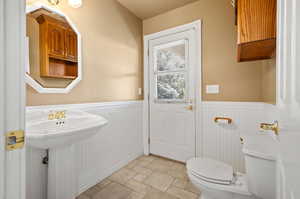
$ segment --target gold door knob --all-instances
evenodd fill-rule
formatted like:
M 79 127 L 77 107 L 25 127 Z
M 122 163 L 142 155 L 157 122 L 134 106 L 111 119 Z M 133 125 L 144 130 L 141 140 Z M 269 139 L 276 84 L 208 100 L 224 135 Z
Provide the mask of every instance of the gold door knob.
M 188 110 L 193 111 L 193 105 L 190 105 L 185 108 Z

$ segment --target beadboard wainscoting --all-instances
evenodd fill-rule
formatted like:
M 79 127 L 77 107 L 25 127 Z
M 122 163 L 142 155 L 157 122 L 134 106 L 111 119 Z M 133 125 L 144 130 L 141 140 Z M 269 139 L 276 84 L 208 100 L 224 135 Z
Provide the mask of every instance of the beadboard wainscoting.
M 46 110 L 57 109 L 76 109 L 86 111 L 90 113 L 100 115 L 107 119 L 110 123 L 100 130 L 99 134 L 76 145 L 75 149 L 77 154 L 76 161 L 78 184 L 78 194 L 86 190 L 99 182 L 130 162 L 132 160 L 143 154 L 142 133 L 142 101 L 131 101 L 129 102 L 120 102 L 98 103 L 89 104 L 67 105 L 44 106 L 34 107 L 28 107 L 28 109 L 42 109 Z M 47 166 L 42 164 L 42 158 L 46 155 L 46 151 L 34 149 L 27 147 L 27 198 L 34 199 L 39 199 L 46 198 L 47 174 Z
M 266 122 L 267 115 L 266 111 L 266 104 L 262 103 L 242 102 L 203 102 L 202 111 L 202 136 L 198 142 L 200 146 L 199 149 L 203 151 L 198 153 L 201 154 L 205 157 L 211 158 L 225 162 L 233 166 L 236 171 L 245 172 L 244 157 L 242 153 L 242 146 L 240 140 L 240 136 L 244 134 L 254 134 L 259 132 L 259 123 Z M 214 122 L 214 117 L 228 117 L 232 119 L 232 124 L 219 124 Z
M 142 101 L 134 101 L 132 102 L 122 102 L 68 105 L 60 105 L 50 106 L 30 107 L 27 109 L 79 109 L 94 114 L 98 114 L 108 119 L 109 124 L 102 129 L 100 133 L 95 136 L 76 145 L 77 160 L 78 193 L 81 193 L 99 182 L 143 153 L 142 113 Z M 263 103 L 247 102 L 202 102 L 200 118 L 201 133 L 196 141 L 198 152 L 198 156 L 210 157 L 227 163 L 233 166 L 236 171 L 245 172 L 244 159 L 240 139 L 241 135 L 259 133 L 259 124 L 262 122 L 271 122 L 271 110 L 275 110 L 275 106 Z M 42 164 L 42 159 L 47 153 L 43 150 L 27 148 L 27 194 L 29 199 L 40 199 L 46 197 L 47 167 Z M 219 124 L 214 122 L 214 117 L 228 117 L 233 120 L 233 124 Z

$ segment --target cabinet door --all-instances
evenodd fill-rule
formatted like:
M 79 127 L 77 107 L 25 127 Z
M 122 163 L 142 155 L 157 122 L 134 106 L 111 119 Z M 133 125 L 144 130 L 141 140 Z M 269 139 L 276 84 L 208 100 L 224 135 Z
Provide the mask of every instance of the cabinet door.
M 65 33 L 65 58 L 71 61 L 77 61 L 77 36 L 75 32 L 71 30 L 66 30 Z
M 277 4 L 276 0 L 238 0 L 238 44 L 258 41 L 276 38 L 276 14 Z
M 65 50 L 64 48 L 65 44 L 64 38 L 65 30 L 61 27 L 54 24 L 48 24 L 48 46 L 49 56 L 55 57 L 59 57 L 63 58 L 65 55 Z

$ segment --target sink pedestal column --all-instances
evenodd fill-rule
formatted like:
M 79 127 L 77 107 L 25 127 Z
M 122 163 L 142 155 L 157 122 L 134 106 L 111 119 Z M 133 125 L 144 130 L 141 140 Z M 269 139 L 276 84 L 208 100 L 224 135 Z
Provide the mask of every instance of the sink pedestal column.
M 49 149 L 49 154 L 48 175 L 48 199 L 75 199 L 77 195 L 77 180 L 76 163 L 75 144 L 69 145 L 64 147 Z

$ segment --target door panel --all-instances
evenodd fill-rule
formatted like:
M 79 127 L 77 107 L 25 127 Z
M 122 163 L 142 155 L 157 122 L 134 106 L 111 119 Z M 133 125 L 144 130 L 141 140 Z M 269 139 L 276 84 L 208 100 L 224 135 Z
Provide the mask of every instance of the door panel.
M 149 97 L 150 119 L 150 153 L 172 159 L 184 162 L 190 158 L 195 156 L 195 113 L 193 109 L 195 98 L 194 76 L 195 50 L 192 44 L 195 39 L 195 30 L 189 30 L 184 32 L 174 34 L 149 41 L 149 66 L 150 64 L 149 75 L 150 90 Z
M 77 37 L 76 33 L 71 30 L 66 30 L 65 33 L 65 53 L 66 59 L 70 60 L 71 61 L 77 61 Z

